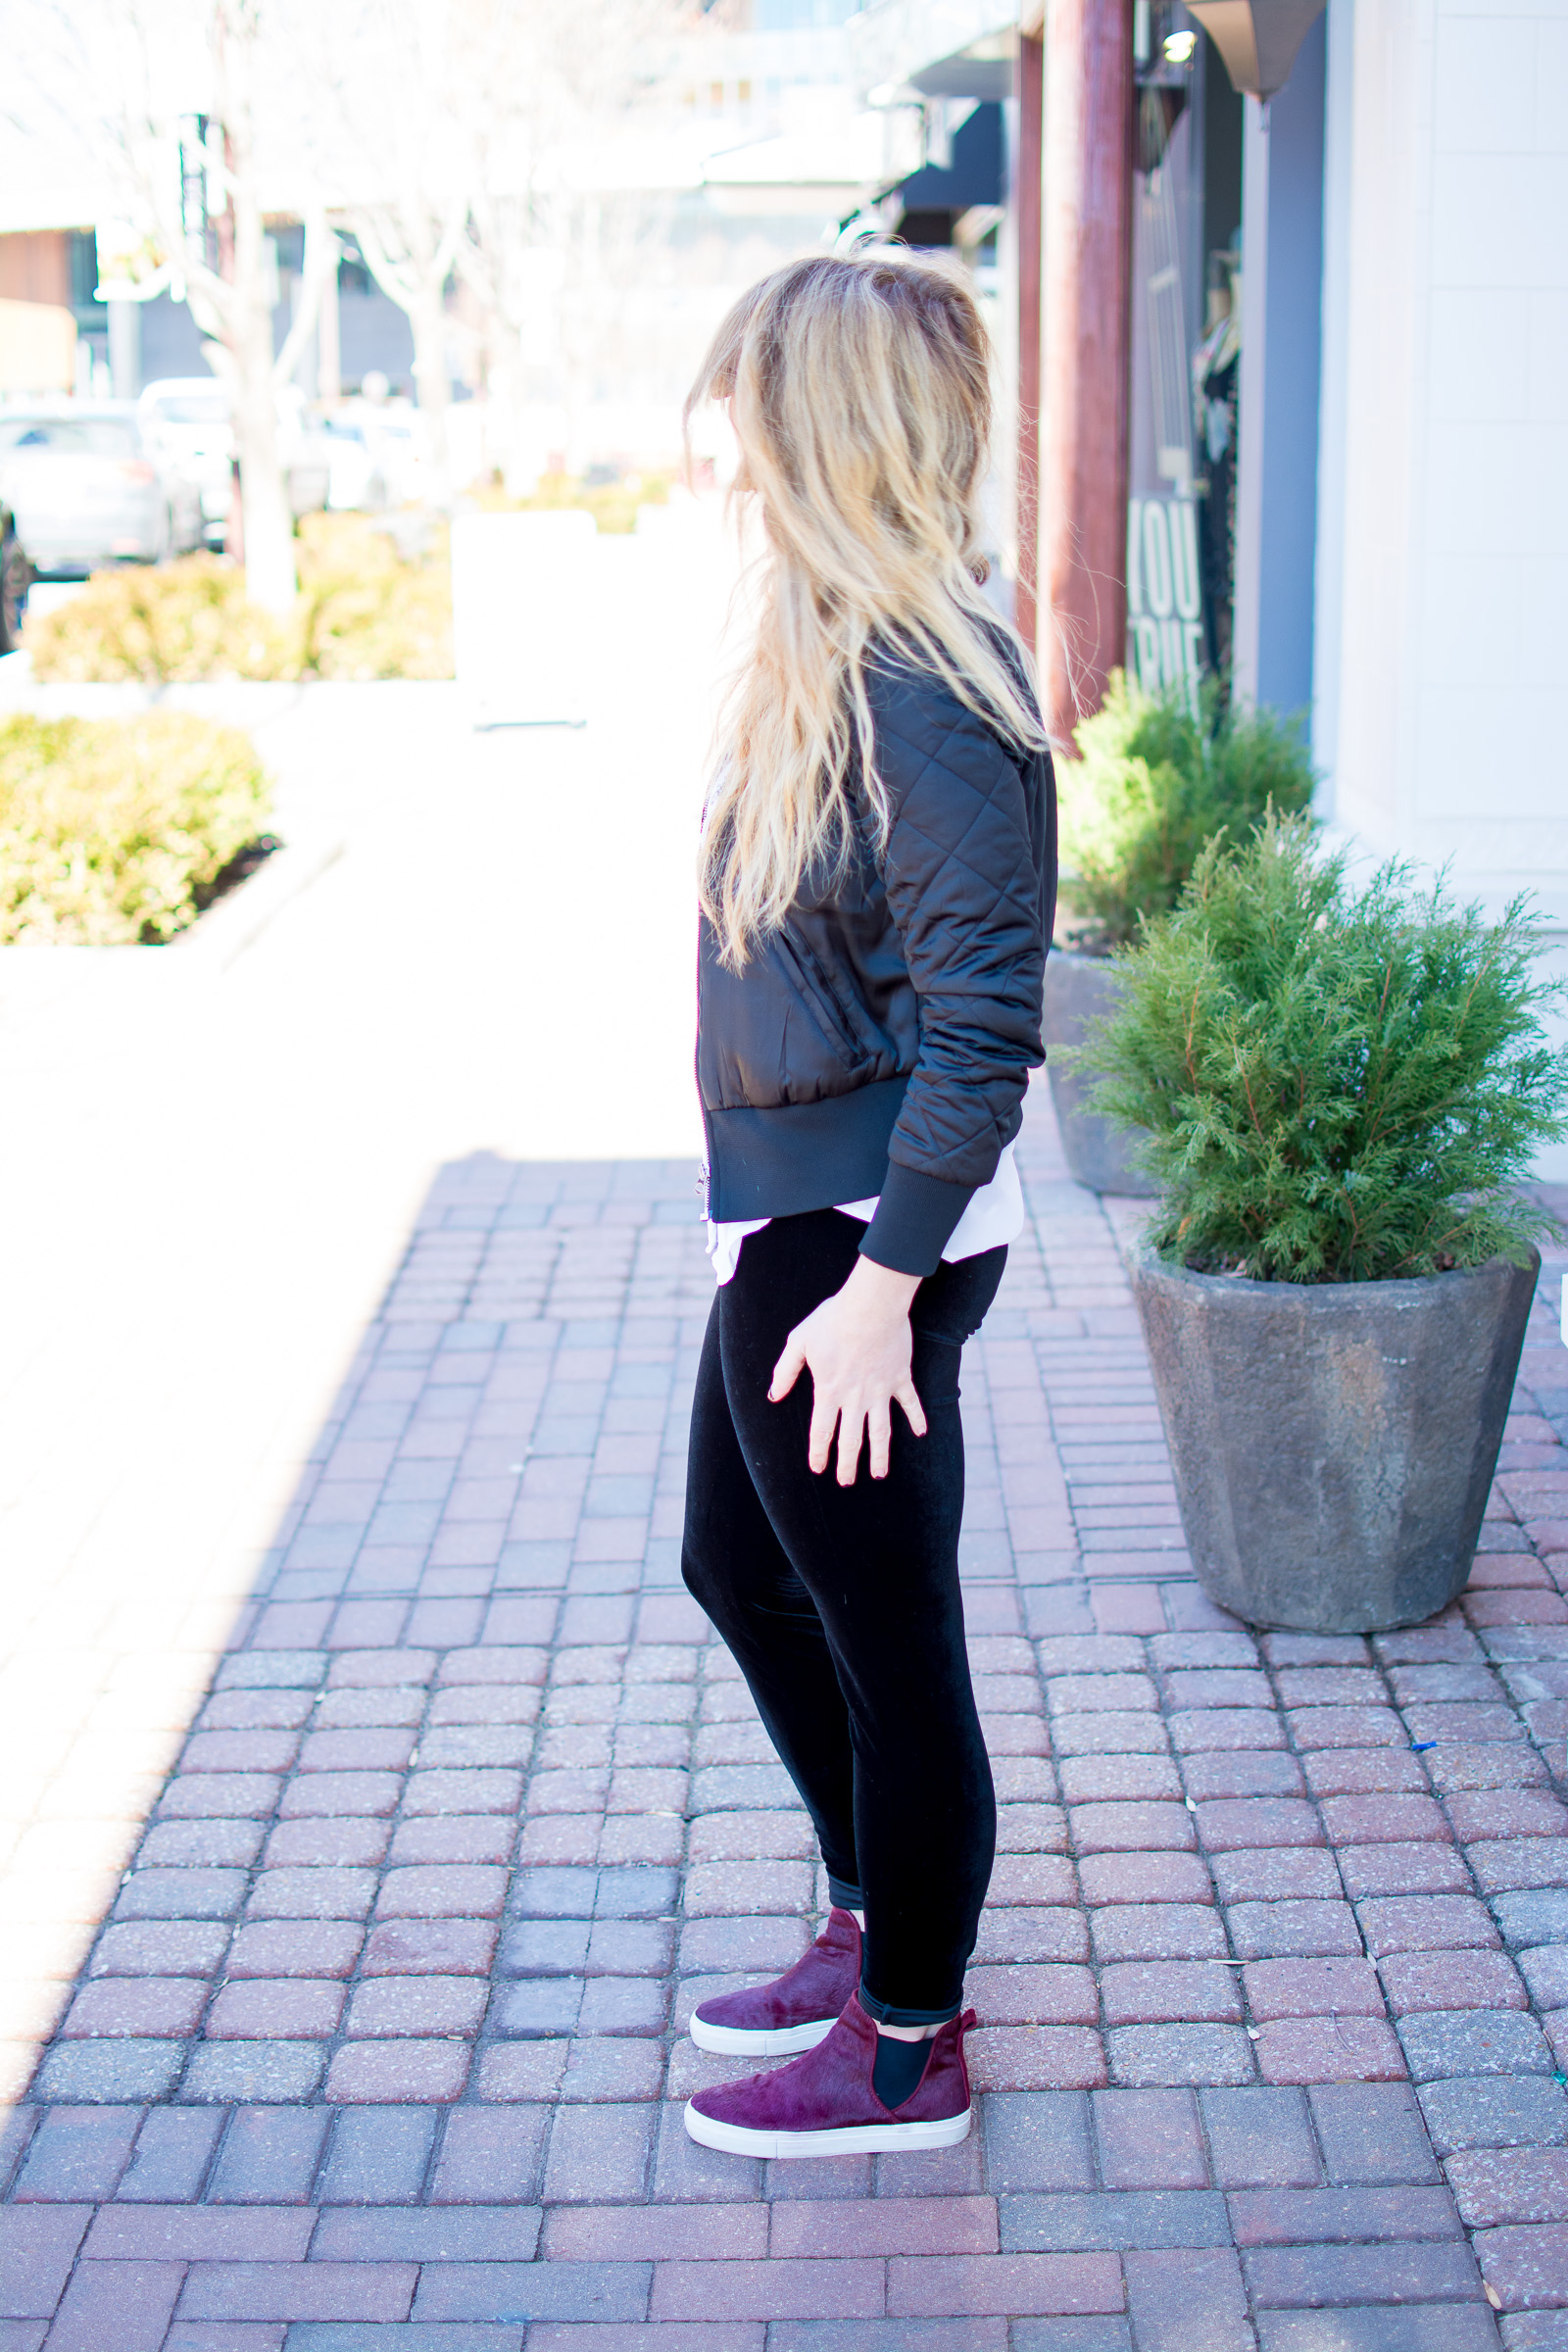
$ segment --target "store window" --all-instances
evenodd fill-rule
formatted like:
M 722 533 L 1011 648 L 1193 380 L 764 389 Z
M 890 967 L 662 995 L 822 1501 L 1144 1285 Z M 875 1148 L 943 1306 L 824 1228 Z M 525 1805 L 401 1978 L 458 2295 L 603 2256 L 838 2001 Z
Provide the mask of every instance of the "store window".
M 1184 8 L 1167 0 L 1134 0 L 1135 153 L 1129 408 L 1129 497 L 1127 552 L 1128 671 L 1146 691 L 1181 690 L 1195 706 L 1204 675 L 1229 676 L 1234 587 L 1235 471 L 1239 357 L 1242 105 L 1216 53 Z

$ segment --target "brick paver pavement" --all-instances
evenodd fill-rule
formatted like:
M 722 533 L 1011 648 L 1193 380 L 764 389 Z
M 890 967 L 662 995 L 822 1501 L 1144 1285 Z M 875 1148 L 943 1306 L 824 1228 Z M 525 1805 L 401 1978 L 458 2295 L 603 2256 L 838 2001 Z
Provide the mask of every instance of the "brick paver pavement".
M 1544 1290 L 1481 1557 L 1463 1601 L 1436 1625 L 1373 1642 L 1251 1636 L 1210 1608 L 1188 1574 L 1158 1421 L 1108 1211 L 1062 1179 L 1044 1095 L 1033 1102 L 1024 1153 L 1033 1223 L 964 1377 L 971 1476 L 963 1553 L 973 1658 L 1001 1801 L 1002 1847 L 970 1983 L 983 2120 L 965 2146 L 930 2155 L 759 2165 L 695 2148 L 680 2124 L 687 2091 L 745 2065 L 700 2055 L 681 2032 L 695 1999 L 795 1957 L 822 1896 L 806 1823 L 727 1657 L 678 1585 L 686 1400 L 710 1290 L 686 1166 L 456 1164 L 437 1189 L 249 1610 L 0 2156 L 0 2352 L 1545 2352 L 1568 2345 L 1568 1366 Z

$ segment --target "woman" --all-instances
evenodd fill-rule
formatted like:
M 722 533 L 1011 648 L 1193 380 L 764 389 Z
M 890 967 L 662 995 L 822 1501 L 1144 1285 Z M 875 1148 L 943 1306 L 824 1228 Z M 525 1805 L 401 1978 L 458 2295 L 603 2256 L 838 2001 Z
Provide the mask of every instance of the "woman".
M 691 397 L 726 402 L 742 457 L 736 488 L 760 507 L 766 544 L 757 643 L 729 709 L 703 841 L 698 1070 L 708 1142 L 708 1213 L 719 1286 L 700 1363 L 691 1437 L 683 1576 L 733 1652 L 819 1837 L 833 1907 L 825 1931 L 776 1984 L 702 2002 L 690 2030 L 703 2048 L 763 2056 L 806 2052 L 778 2070 L 696 2094 L 685 2114 L 693 2137 L 740 2153 L 782 2156 L 950 2143 L 969 2130 L 961 1985 L 993 1862 L 996 1804 L 966 1662 L 956 1559 L 964 1479 L 957 1381 L 960 1351 L 994 1298 L 1024 1208 L 1011 1155 L 1029 1068 L 1039 1062 L 1043 965 L 1055 887 L 1052 768 L 1024 657 L 982 598 L 978 510 L 989 423 L 987 336 L 962 277 L 898 254 L 793 263 L 743 297 L 720 330 Z

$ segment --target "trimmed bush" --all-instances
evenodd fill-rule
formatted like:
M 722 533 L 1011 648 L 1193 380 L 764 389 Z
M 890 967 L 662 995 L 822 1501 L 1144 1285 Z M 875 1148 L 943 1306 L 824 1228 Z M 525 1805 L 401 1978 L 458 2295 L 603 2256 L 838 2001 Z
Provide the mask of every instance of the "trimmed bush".
M 1153 918 L 1173 908 L 1206 842 L 1224 827 L 1238 839 L 1262 818 L 1270 805 L 1283 816 L 1308 809 L 1314 782 L 1309 757 L 1295 728 L 1266 710 L 1220 707 L 1212 686 L 1196 715 L 1182 692 L 1148 697 L 1117 672 L 1110 680 L 1102 708 L 1074 732 L 1081 759 L 1058 766 L 1065 932 L 1091 953 L 1126 943 L 1135 936 L 1140 918 Z
M 248 604 L 242 570 L 220 558 L 201 554 L 154 568 L 126 567 L 95 575 L 79 594 L 25 628 L 24 642 L 40 682 L 134 680 L 151 683 L 239 677 L 252 679 L 450 677 L 453 673 L 450 564 L 443 530 L 423 560 L 404 560 L 387 533 L 361 516 L 322 514 L 303 518 L 298 543 L 300 593 L 292 612 L 279 618 Z
M 287 625 L 292 632 L 286 676 L 362 680 L 384 678 L 450 679 L 454 674 L 450 537 L 444 525 L 431 531 L 424 555 L 401 556 L 389 532 L 353 514 L 305 517 L 300 529 L 300 596 Z
M 495 486 L 478 492 L 475 503 L 484 512 L 526 512 L 579 510 L 593 514 L 598 532 L 605 535 L 628 535 L 635 530 L 637 510 L 643 506 L 667 506 L 670 478 L 662 475 L 628 475 L 608 483 L 588 483 L 567 473 L 544 473 L 532 494 L 517 498 Z
M 1417 893 L 1407 866 L 1391 861 L 1358 894 L 1348 883 L 1343 855 L 1316 860 L 1308 823 L 1269 817 L 1245 844 L 1210 843 L 1177 907 L 1112 960 L 1122 991 L 1117 1010 L 1096 1025 L 1077 1059 L 1100 1077 L 1093 1107 L 1142 1134 L 1138 1152 L 1162 1191 L 1149 1236 L 1162 1256 L 1201 1272 L 1305 1284 L 1405 1278 L 1509 1257 L 1520 1263 L 1533 1237 L 1556 1230 L 1551 1216 L 1518 1192 L 1538 1148 L 1563 1134 L 1568 1103 L 1568 1051 L 1549 1050 L 1538 1011 L 1564 992 L 1537 978 L 1541 917 L 1517 901 L 1495 924 L 1437 887 Z
M 119 945 L 163 943 L 192 922 L 219 876 L 262 833 L 270 807 L 270 784 L 247 736 L 185 714 L 159 712 L 124 721 L 45 720 L 24 715 L 0 722 L 0 942 L 12 945 Z
M 31 657 L 34 678 L 47 682 L 143 681 L 148 683 L 238 675 L 274 676 L 273 620 L 246 606 L 242 574 L 221 559 L 199 554 L 156 568 L 126 567 L 97 574 L 72 599 L 40 618 L 25 620 L 23 644 Z

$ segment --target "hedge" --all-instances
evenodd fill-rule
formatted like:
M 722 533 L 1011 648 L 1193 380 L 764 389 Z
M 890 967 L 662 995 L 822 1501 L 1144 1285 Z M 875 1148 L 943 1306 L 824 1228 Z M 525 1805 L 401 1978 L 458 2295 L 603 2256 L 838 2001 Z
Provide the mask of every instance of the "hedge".
M 1279 817 L 1303 814 L 1310 807 L 1315 781 L 1309 754 L 1295 724 L 1234 701 L 1222 709 L 1212 680 L 1196 710 L 1181 688 L 1152 698 L 1113 671 L 1102 707 L 1074 731 L 1080 759 L 1059 763 L 1062 881 L 1058 933 L 1095 951 L 1132 942 L 1142 920 L 1154 920 L 1175 906 L 1206 843 L 1224 828 L 1234 842 L 1245 839 L 1271 807 Z
M 356 515 L 321 514 L 303 519 L 298 546 L 300 592 L 292 612 L 279 618 L 247 602 L 242 570 L 220 557 L 198 555 L 156 567 L 126 567 L 95 575 L 77 595 L 24 627 L 24 639 L 35 678 L 43 682 L 189 681 L 223 678 L 287 679 L 450 678 L 453 674 L 450 563 L 444 531 L 435 534 L 423 560 L 404 560 L 387 533 Z
M 247 736 L 183 713 L 156 712 L 124 721 L 44 720 L 25 715 L 0 721 L 0 944 L 119 945 L 164 943 L 193 921 L 227 866 L 263 834 L 270 798 L 270 782 Z

